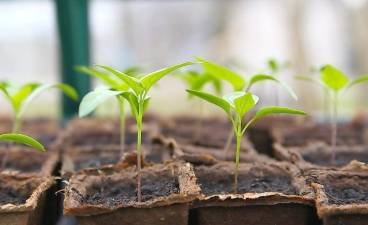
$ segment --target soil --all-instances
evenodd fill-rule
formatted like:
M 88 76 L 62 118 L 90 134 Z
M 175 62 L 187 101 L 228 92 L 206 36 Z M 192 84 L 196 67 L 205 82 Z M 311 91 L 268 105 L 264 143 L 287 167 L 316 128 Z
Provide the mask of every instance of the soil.
M 280 140 L 281 144 L 285 146 L 302 146 L 317 141 L 321 141 L 328 144 L 331 144 L 331 128 L 329 124 L 320 124 L 315 126 L 309 127 L 301 127 L 289 129 L 280 129 L 275 132 L 279 132 Z M 348 124 L 338 125 L 338 130 L 337 145 L 357 145 L 366 144 L 368 141 L 365 136 L 363 128 L 359 126 L 353 126 Z
M 368 204 L 368 176 L 364 175 L 335 174 L 333 175 L 329 175 L 324 179 L 321 182 L 324 186 L 325 191 L 328 197 L 329 204 L 336 204 L 340 205 L 345 204 L 359 204 L 363 203 Z
M 249 170 L 244 170 L 240 168 L 238 180 L 238 193 L 251 193 L 274 192 L 278 192 L 286 194 L 296 194 L 297 192 L 296 188 L 292 184 L 291 178 L 287 173 L 283 173 L 279 170 L 270 170 L 270 168 L 259 166 L 255 166 Z M 195 172 L 203 194 L 207 195 L 224 194 L 228 194 L 233 193 L 233 189 L 234 179 L 233 170 L 229 170 L 229 168 L 216 165 L 211 167 L 201 166 L 195 168 Z
M 124 171 L 128 176 L 121 175 L 116 173 L 111 175 L 101 176 L 88 176 L 83 182 L 86 187 L 76 187 L 85 189 L 85 193 L 80 193 L 76 188 L 72 189 L 75 192 L 80 196 L 80 201 L 85 204 L 99 205 L 100 204 L 111 207 L 119 205 L 124 205 L 133 203 L 137 201 L 136 172 L 132 171 Z M 177 177 L 172 174 L 170 170 L 162 170 L 156 173 L 148 172 L 144 170 L 142 172 L 142 201 L 144 202 L 159 197 L 168 196 L 172 194 L 177 194 L 180 192 Z
M 302 156 L 304 160 L 313 164 L 321 166 L 344 166 L 350 163 L 351 161 L 356 160 L 366 163 L 368 163 L 368 152 L 356 152 L 350 151 L 352 152 L 337 152 L 335 156 L 335 160 L 333 162 L 331 159 L 331 153 L 322 152 L 318 153 L 316 152 L 303 154 Z
M 6 204 L 10 204 L 19 205 L 24 204 L 26 201 L 37 187 L 42 182 L 40 178 L 32 178 L 28 177 L 28 178 L 12 176 L 1 175 L 0 178 L 0 205 Z

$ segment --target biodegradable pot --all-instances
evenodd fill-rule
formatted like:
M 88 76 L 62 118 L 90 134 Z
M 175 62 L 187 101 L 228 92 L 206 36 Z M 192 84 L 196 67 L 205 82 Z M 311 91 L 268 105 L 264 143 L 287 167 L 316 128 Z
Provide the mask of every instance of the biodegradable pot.
M 67 150 L 63 155 L 62 176 L 69 177 L 73 173 L 78 172 L 84 169 L 96 168 L 96 169 L 108 166 L 112 166 L 118 163 L 123 161 L 125 158 L 130 156 L 132 152 L 135 152 L 137 146 L 133 145 L 126 146 L 125 153 L 123 156 L 121 153 L 119 145 L 106 145 L 104 146 L 70 146 Z M 169 161 L 173 159 L 174 150 L 171 145 L 166 144 L 165 140 L 162 140 L 158 138 L 153 138 L 152 143 L 143 145 L 142 150 L 144 156 L 144 160 L 149 163 L 163 163 Z
M 201 196 L 193 203 L 191 211 L 191 225 L 232 225 L 236 224 L 249 225 L 315 225 L 319 223 L 314 207 L 314 194 L 310 186 L 307 186 L 304 178 L 300 175 L 300 171 L 295 167 L 287 163 L 271 162 L 273 163 L 255 163 L 241 164 L 239 169 L 238 190 L 237 194 L 234 194 L 233 188 L 235 164 L 228 162 L 222 162 L 212 166 L 201 166 L 195 167 L 195 173 L 198 184 L 201 188 Z
M 57 166 L 59 160 L 59 156 L 57 152 L 40 152 L 25 146 L 17 145 L 12 145 L 8 147 L 0 147 L 0 159 L 1 165 L 5 157 L 6 161 L 4 168 L 7 173 L 19 173 L 40 176 L 51 176 Z
M 131 167 L 119 172 L 115 170 L 107 172 L 102 177 L 100 172 L 91 170 L 76 174 L 72 176 L 66 189 L 64 204 L 64 214 L 75 216 L 79 225 L 123 225 L 127 224 L 134 225 L 150 224 L 161 225 L 186 225 L 188 221 L 188 203 L 198 196 L 199 191 L 193 171 L 189 164 L 174 164 L 162 165 L 142 168 L 142 190 L 143 202 L 137 202 L 136 183 L 136 172 L 135 167 Z
M 19 175 L 0 174 L 0 225 L 40 225 L 43 217 L 43 211 L 45 208 L 46 192 L 54 183 L 53 178 L 45 178 Z
M 318 142 L 314 142 L 316 143 L 311 143 L 306 146 L 289 147 L 285 147 L 279 144 L 275 143 L 274 146 L 274 153 L 275 157 L 281 160 L 285 160 L 293 163 L 304 169 L 310 168 L 321 167 L 342 167 L 347 165 L 351 162 L 355 160 L 367 163 L 368 161 L 368 146 L 337 146 L 334 151 L 335 151 L 335 160 L 332 160 L 332 147 L 324 143 Z
M 273 130 L 288 128 L 294 127 L 294 129 L 300 127 L 313 126 L 314 122 L 311 118 L 307 117 L 283 116 L 277 115 L 279 116 L 273 116 L 265 117 L 260 119 L 253 125 L 248 129 L 247 134 L 250 141 L 254 146 L 255 149 L 260 153 L 265 154 L 269 156 L 273 156 L 273 145 L 274 141 Z
M 313 175 L 313 181 L 312 185 L 316 193 L 316 203 L 318 215 L 323 219 L 323 225 L 364 225 L 368 224 L 368 170 L 367 166 L 356 162 L 354 162 L 341 170 L 337 170 L 333 171 L 329 170 L 319 170 L 308 173 Z

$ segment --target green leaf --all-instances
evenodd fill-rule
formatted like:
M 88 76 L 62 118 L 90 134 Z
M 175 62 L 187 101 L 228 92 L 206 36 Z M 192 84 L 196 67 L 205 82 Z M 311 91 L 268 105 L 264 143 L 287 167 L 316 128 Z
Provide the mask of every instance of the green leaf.
M 301 115 L 305 115 L 307 114 L 303 111 L 290 108 L 284 107 L 271 106 L 269 107 L 265 107 L 261 109 L 258 111 L 257 112 L 255 116 L 252 120 L 255 120 L 271 114 L 290 114 Z
M 215 80 L 213 79 L 216 79 L 211 76 L 207 74 L 202 74 L 198 76 L 197 76 L 195 80 L 193 82 L 190 87 L 191 90 L 202 90 L 206 84 L 210 81 Z
M 133 66 L 129 67 L 123 70 L 123 73 L 129 75 L 129 76 L 138 77 L 141 71 L 141 68 L 137 66 Z
M 110 72 L 119 78 L 127 84 L 137 95 L 141 93 L 143 91 L 143 87 L 139 80 L 136 78 L 130 76 L 112 68 L 107 66 L 101 65 L 97 65 L 97 66 L 106 70 Z
M 275 73 L 278 72 L 278 71 L 280 67 L 278 62 L 274 59 L 269 59 L 267 62 L 267 64 L 270 70 Z
M 120 95 L 125 98 L 128 102 L 130 106 L 132 114 L 136 118 L 138 117 L 139 109 L 139 104 L 137 96 L 134 93 L 130 92 L 125 92 Z
M 246 83 L 244 78 L 239 74 L 223 66 L 214 63 L 203 59 L 199 57 L 195 58 L 202 64 L 206 71 L 207 72 L 211 75 L 217 78 L 217 79 L 224 80 L 230 83 L 235 91 L 238 91 L 243 89 Z
M 24 102 L 21 102 L 19 116 L 21 116 L 25 111 L 30 102 L 40 95 L 40 94 L 49 89 L 56 88 L 60 90 L 66 95 L 72 99 L 76 101 L 77 101 L 79 97 L 77 91 L 71 86 L 67 84 L 61 83 L 57 83 L 59 84 L 50 84 L 38 85 L 26 98 Z
M 335 91 L 338 91 L 345 87 L 348 83 L 348 77 L 342 72 L 336 68 L 331 65 L 327 65 L 321 68 L 321 77 L 320 77 L 324 84 L 326 86 Z
M 243 118 L 244 115 L 251 109 L 256 105 L 259 99 L 258 96 L 254 95 L 253 96 L 250 92 L 246 92 L 248 93 L 245 93 L 241 96 L 234 99 L 234 102 L 235 110 L 240 117 Z
M 7 134 L 1 134 L 0 137 L 0 141 L 3 141 L 14 142 L 26 145 L 36 149 L 40 151 L 45 151 L 45 149 L 43 145 L 41 143 L 34 139 L 26 135 L 21 134 L 9 133 Z
M 117 91 L 107 90 L 109 89 L 101 90 L 102 89 L 98 90 L 92 91 L 85 95 L 82 100 L 79 106 L 79 117 L 83 117 L 89 114 L 93 111 L 101 104 L 109 99 L 109 98 L 117 96 L 125 92 L 121 91 Z
M 363 83 L 364 82 L 368 81 L 368 75 L 362 75 L 358 77 L 348 84 L 347 88 L 351 88 L 351 87 L 356 85 L 359 84 Z
M 193 95 L 203 99 L 213 104 L 218 106 L 224 110 L 228 115 L 230 112 L 231 105 L 225 100 L 221 98 L 211 94 L 205 92 L 193 90 L 185 90 L 189 93 Z
M 17 111 L 19 110 L 25 100 L 41 85 L 37 83 L 30 83 L 22 86 L 12 97 L 12 101 L 14 109 Z
M 148 92 L 151 87 L 163 77 L 168 74 L 180 68 L 190 65 L 194 64 L 194 62 L 189 62 L 186 62 L 169 67 L 156 71 L 145 76 L 141 79 L 142 86 L 143 86 L 146 92 Z
M 84 66 L 76 66 L 75 68 L 77 72 L 83 73 L 97 78 L 101 80 L 107 85 L 112 88 L 117 89 L 115 90 L 120 90 L 120 88 L 124 83 L 119 80 L 115 79 L 114 79 L 108 74 L 102 72 L 94 68 L 92 68 Z M 125 91 L 127 89 L 126 87 Z
M 11 96 L 9 92 L 8 93 L 8 89 L 9 83 L 4 81 L 0 81 L 0 91 L 2 91 L 6 97 L 10 100 L 11 100 Z
M 144 101 L 143 106 L 143 113 L 146 112 L 146 111 L 148 108 L 151 98 L 150 96 L 147 96 Z

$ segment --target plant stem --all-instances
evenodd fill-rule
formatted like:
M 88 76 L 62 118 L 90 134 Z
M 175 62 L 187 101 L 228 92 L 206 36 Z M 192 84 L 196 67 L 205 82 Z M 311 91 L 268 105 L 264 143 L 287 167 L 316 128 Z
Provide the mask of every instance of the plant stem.
M 229 133 L 226 143 L 224 147 L 224 148 L 225 158 L 230 148 L 230 146 L 234 137 L 234 132 L 231 130 Z
M 124 100 L 123 99 L 119 99 L 118 101 L 119 105 L 120 117 L 119 115 L 120 123 L 120 148 L 121 156 L 123 155 L 125 148 L 125 126 L 126 116 L 125 111 Z
M 198 141 L 201 135 L 202 129 L 203 112 L 203 104 L 201 100 L 199 103 L 199 118 L 196 124 L 195 139 L 195 141 Z
M 143 102 L 142 104 L 140 100 L 139 105 L 139 110 L 137 118 L 137 192 L 138 202 L 141 202 L 142 200 L 141 185 L 141 173 L 142 165 L 141 159 L 142 153 L 141 149 L 142 135 L 142 128 L 143 110 Z
M 14 133 L 19 133 L 21 128 L 21 119 L 19 117 L 17 112 L 16 111 L 14 118 L 13 126 L 12 131 Z
M 331 161 L 334 163 L 336 159 L 336 151 L 337 133 L 337 116 L 338 112 L 337 111 L 338 99 L 337 92 L 334 92 L 333 97 L 333 107 L 331 129 L 331 150 L 332 152 L 331 157 Z
M 241 133 L 237 132 L 236 133 L 236 153 L 235 166 L 236 164 L 234 179 L 234 193 L 237 193 L 238 187 L 238 175 L 240 156 L 240 148 L 242 136 Z

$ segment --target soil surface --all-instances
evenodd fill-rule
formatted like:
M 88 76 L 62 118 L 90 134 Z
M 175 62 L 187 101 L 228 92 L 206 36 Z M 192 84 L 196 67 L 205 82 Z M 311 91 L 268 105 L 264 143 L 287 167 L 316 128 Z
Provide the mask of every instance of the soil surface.
M 286 194 L 296 194 L 297 192 L 295 188 L 291 182 L 291 177 L 286 174 L 271 172 L 273 171 L 263 170 L 259 167 L 255 167 L 248 171 L 244 171 L 240 170 L 238 181 L 238 193 L 251 193 L 274 192 L 278 192 Z M 200 166 L 195 168 L 195 172 L 197 177 L 198 177 L 198 181 L 203 193 L 208 196 L 208 195 L 223 194 L 229 194 L 233 193 L 234 175 L 227 170 L 222 170 L 221 168 Z
M 18 179 L 14 177 L 9 177 L 3 178 L 5 177 L 0 176 L 0 205 L 5 204 L 13 204 L 17 205 L 24 204 L 26 201 L 41 182 L 40 180 L 36 179 Z
M 337 205 L 346 204 L 353 204 L 351 203 L 362 204 L 362 203 L 367 204 L 368 202 L 368 176 L 340 175 L 330 175 L 327 180 L 322 181 L 323 185 L 324 185 L 325 191 L 328 197 L 329 204 L 339 204 Z
M 36 172 L 41 171 L 42 168 L 44 164 L 49 158 L 49 154 L 36 151 L 27 147 L 20 147 L 20 146 L 13 149 L 0 149 L 0 162 L 2 163 L 4 158 L 7 157 L 6 163 L 5 165 L 5 169 L 12 170 L 14 170 L 24 172 Z
M 128 178 L 117 175 L 113 176 L 106 176 L 94 177 L 92 182 L 87 181 L 86 194 L 79 194 L 81 198 L 81 203 L 96 205 L 101 204 L 109 206 L 114 206 L 124 204 L 129 204 L 137 202 L 137 196 L 136 177 L 132 176 Z M 159 197 L 164 197 L 172 194 L 176 194 L 180 193 L 178 179 L 169 172 L 171 171 L 160 172 L 156 174 L 152 173 L 145 173 L 143 170 L 142 177 L 142 201 L 147 201 Z M 73 190 L 78 193 L 76 189 Z
M 366 152 L 357 152 L 352 151 L 348 152 L 337 152 L 335 156 L 334 162 L 331 158 L 331 153 L 321 152 L 315 152 L 303 154 L 302 156 L 304 160 L 313 164 L 321 166 L 343 166 L 349 164 L 351 161 L 356 160 L 366 163 L 368 163 L 368 151 Z

